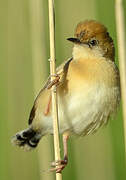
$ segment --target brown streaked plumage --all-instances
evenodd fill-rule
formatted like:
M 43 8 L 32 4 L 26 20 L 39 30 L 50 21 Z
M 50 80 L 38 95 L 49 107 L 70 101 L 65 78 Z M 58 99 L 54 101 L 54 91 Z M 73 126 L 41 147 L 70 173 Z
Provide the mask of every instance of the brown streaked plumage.
M 87 135 L 96 131 L 97 131 L 100 126 L 107 123 L 109 118 L 116 110 L 119 104 L 120 100 L 120 93 L 119 72 L 117 67 L 114 61 L 114 46 L 112 38 L 110 37 L 106 27 L 94 20 L 90 20 L 78 24 L 75 31 L 75 38 L 69 38 L 68 40 L 74 42 L 73 53 L 73 57 L 68 60 L 57 68 L 57 74 L 60 78 L 60 79 L 57 85 L 58 105 L 59 127 L 60 133 L 63 134 L 64 154 L 64 158 L 61 162 L 57 162 L 61 165 L 58 169 L 54 168 L 56 172 L 60 172 L 64 168 L 67 163 L 67 142 L 68 138 L 72 133 L 79 136 L 83 135 Z M 30 114 L 29 123 L 29 128 L 16 134 L 13 138 L 13 141 L 15 144 L 28 150 L 36 147 L 41 137 L 47 134 L 53 134 L 53 125 L 51 113 L 51 92 L 48 87 L 53 84 L 50 80 L 49 77 L 44 87 L 40 92 L 35 101 L 32 109 Z

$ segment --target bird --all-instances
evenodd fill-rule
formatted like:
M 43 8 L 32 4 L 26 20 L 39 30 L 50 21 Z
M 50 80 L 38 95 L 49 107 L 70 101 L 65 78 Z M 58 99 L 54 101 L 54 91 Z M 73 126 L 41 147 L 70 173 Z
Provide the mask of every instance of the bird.
M 117 109 L 118 109 L 121 97 L 120 92 L 120 79 L 119 72 L 118 68 L 115 63 L 115 50 L 113 41 L 107 29 L 104 25 L 99 22 L 95 20 L 86 20 L 77 24 L 75 30 L 74 37 L 66 39 L 73 43 L 72 56 L 61 64 L 56 70 L 56 76 L 54 81 L 51 81 L 50 75 L 42 89 L 39 93 L 35 100 L 30 114 L 28 123 L 29 127 L 26 129 L 17 133 L 12 138 L 12 143 L 26 150 L 30 150 L 36 148 L 39 142 L 42 137 L 48 134 L 53 134 L 52 104 L 51 93 L 51 87 L 55 84 L 57 89 L 58 107 L 59 129 L 60 134 L 62 134 L 63 138 L 64 155 L 64 159 L 59 162 L 55 162 L 54 164 L 56 172 L 61 172 L 68 163 L 68 151 L 67 144 L 69 137 L 73 135 L 78 136 L 84 136 L 95 133 L 101 126 L 106 125 L 111 115 L 112 116 L 116 113 Z M 59 163 L 59 166 L 56 165 Z

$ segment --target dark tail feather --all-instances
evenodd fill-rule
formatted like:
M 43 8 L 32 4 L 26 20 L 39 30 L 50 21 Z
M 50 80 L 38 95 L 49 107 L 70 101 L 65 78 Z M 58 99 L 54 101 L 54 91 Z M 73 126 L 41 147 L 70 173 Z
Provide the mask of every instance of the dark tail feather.
M 41 138 L 41 134 L 37 132 L 36 133 L 33 129 L 29 128 L 30 129 L 26 129 L 17 133 L 16 135 L 12 137 L 12 142 L 13 144 L 18 146 L 24 149 L 24 150 L 28 150 L 26 151 L 33 149 L 37 146 L 38 143 Z

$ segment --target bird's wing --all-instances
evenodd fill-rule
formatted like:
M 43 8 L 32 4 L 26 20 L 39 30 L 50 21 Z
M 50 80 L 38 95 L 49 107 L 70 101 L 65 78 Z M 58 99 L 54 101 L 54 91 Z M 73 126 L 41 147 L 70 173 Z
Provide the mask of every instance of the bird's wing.
M 57 66 L 56 72 L 59 77 L 60 77 L 59 84 L 62 84 L 64 81 L 65 77 L 66 77 L 69 65 L 73 58 L 69 58 L 69 59 L 65 61 L 58 67 Z M 49 76 L 43 87 L 36 98 L 34 104 L 30 113 L 28 124 L 30 125 L 32 122 L 35 116 L 35 112 L 37 107 L 36 108 L 36 103 L 42 95 L 45 89 L 47 89 L 50 83 L 51 83 L 51 79 L 50 76 Z M 49 98 L 48 98 L 49 100 L 51 99 Z M 48 106 L 48 103 L 47 104 Z

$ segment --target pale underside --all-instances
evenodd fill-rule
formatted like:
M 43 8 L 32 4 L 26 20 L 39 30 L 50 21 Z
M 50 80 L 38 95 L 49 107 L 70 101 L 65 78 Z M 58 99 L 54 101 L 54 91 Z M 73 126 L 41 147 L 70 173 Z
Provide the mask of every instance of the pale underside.
M 102 124 L 106 124 L 109 118 L 117 109 L 120 100 L 119 77 L 118 71 L 115 66 L 114 62 L 108 60 L 106 61 L 102 56 L 97 56 L 93 58 L 88 56 L 82 57 L 77 55 L 80 59 L 75 59 L 71 61 L 69 66 L 68 71 L 62 83 L 57 87 L 58 95 L 58 109 L 59 125 L 60 133 L 67 132 L 71 134 L 84 135 L 89 134 L 96 131 Z M 33 121 L 31 125 L 34 129 L 41 131 L 42 135 L 49 133 L 53 134 L 53 121 L 51 115 L 51 104 L 50 106 L 50 110 L 48 114 L 44 116 L 44 112 L 48 103 L 50 96 L 50 90 L 45 89 L 40 93 L 39 98 L 36 99 L 36 103 L 37 107 Z

